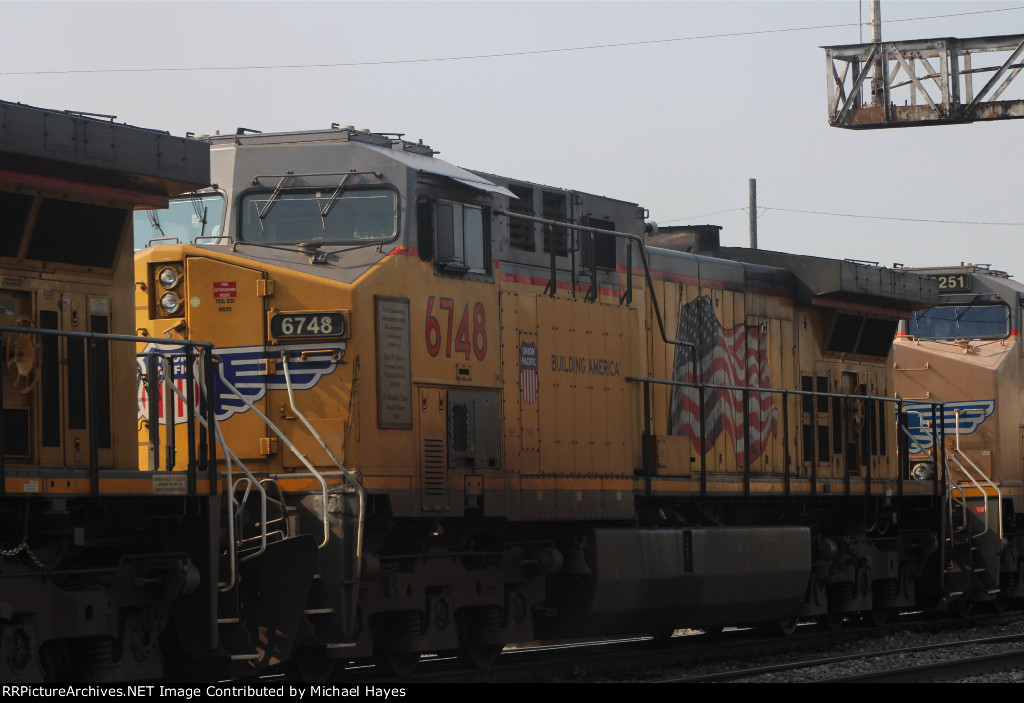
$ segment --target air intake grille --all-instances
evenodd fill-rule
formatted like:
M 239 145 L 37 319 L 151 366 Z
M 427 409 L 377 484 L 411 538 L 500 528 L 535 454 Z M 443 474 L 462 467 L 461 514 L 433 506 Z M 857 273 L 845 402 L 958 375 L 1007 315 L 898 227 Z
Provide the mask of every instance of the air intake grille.
M 424 442 L 423 452 L 424 456 L 423 491 L 425 495 L 444 496 L 446 491 L 446 468 L 444 439 L 426 438 Z

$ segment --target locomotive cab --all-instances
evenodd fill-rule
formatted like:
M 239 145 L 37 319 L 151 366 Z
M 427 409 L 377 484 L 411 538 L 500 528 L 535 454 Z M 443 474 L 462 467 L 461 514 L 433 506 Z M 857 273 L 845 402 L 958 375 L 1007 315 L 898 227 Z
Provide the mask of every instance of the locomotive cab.
M 1020 293 L 1024 288 L 1003 272 L 969 264 L 958 267 L 913 269 L 937 281 L 940 294 L 939 305 L 919 312 L 901 325 L 895 344 L 897 392 L 907 402 L 910 452 L 919 455 L 931 449 L 934 442 L 932 429 L 941 421 L 943 448 L 964 466 L 956 469 L 961 481 L 971 482 L 968 476 L 989 478 L 994 484 L 1006 487 L 1018 510 L 1022 470 L 1020 454 L 1022 414 L 1020 395 L 1021 360 L 1020 337 Z M 945 401 L 943 420 L 920 413 L 912 401 L 925 398 Z

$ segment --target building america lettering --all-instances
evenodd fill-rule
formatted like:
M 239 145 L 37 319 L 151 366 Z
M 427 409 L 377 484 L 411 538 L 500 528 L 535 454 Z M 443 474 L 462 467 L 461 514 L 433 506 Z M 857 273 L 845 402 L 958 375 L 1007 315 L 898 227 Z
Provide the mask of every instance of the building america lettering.
M 551 355 L 551 370 L 555 372 L 577 374 L 585 374 L 601 376 L 620 376 L 620 361 L 611 359 L 589 358 L 582 356 Z

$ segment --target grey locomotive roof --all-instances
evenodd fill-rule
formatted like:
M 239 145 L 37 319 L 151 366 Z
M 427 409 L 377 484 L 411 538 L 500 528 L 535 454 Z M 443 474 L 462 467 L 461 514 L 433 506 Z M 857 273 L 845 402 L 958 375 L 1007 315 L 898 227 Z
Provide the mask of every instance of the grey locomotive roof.
M 294 132 L 218 135 L 208 138 L 212 147 L 255 146 L 307 146 L 305 150 L 291 154 L 282 151 L 276 156 L 249 157 L 254 162 L 283 174 L 285 169 L 295 170 L 297 178 L 309 171 L 308 175 L 320 175 L 316 171 L 329 168 L 337 155 L 332 151 L 311 152 L 307 147 L 353 145 L 370 150 L 384 160 L 415 171 L 439 175 L 479 190 L 515 197 L 511 191 L 467 170 L 434 157 L 430 147 L 392 138 L 383 133 L 366 133 L 346 128 L 325 130 L 301 131 Z M 384 168 L 381 164 L 373 168 Z
M 933 267 L 908 267 L 902 270 L 929 277 L 953 274 L 967 273 L 972 275 L 971 291 L 940 292 L 943 303 L 969 302 L 982 296 L 994 296 L 1012 304 L 1024 294 L 1024 284 L 1014 279 L 1006 272 L 992 269 L 985 265 L 978 265 L 970 263 L 965 263 L 955 266 Z
M 418 171 L 430 173 L 447 177 L 479 190 L 501 194 L 514 198 L 516 197 L 512 192 L 483 178 L 472 172 L 431 156 L 427 156 L 407 151 L 399 151 L 368 144 L 368 148 L 372 149 L 405 165 Z
M 901 310 L 913 310 L 935 305 L 938 301 L 938 284 L 935 280 L 920 276 L 904 269 L 889 269 L 857 262 L 736 247 L 722 247 L 718 253 L 723 258 L 784 268 L 793 272 L 797 279 L 796 302 L 802 305 L 810 304 L 814 298 L 825 298 L 837 301 L 869 302 Z
M 175 195 L 206 186 L 210 183 L 209 146 L 205 141 L 171 136 L 168 132 L 136 127 L 78 113 L 45 109 L 0 100 L 0 167 L 13 170 L 29 167 L 38 175 L 87 182 L 131 191 L 162 195 Z

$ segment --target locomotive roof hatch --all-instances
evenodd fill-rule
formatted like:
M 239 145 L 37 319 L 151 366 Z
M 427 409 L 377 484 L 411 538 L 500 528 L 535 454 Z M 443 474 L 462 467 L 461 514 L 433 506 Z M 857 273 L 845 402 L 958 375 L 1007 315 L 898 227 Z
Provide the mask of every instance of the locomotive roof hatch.
M 209 146 L 205 141 L 171 136 L 168 132 L 113 123 L 114 116 L 97 116 L 68 111 L 50 110 L 0 100 L 0 174 L 17 172 L 19 182 L 25 182 L 25 172 L 36 178 L 52 178 L 110 188 L 137 194 L 164 198 L 202 188 L 210 183 L 210 165 Z M 129 195 L 130 200 L 143 201 Z

